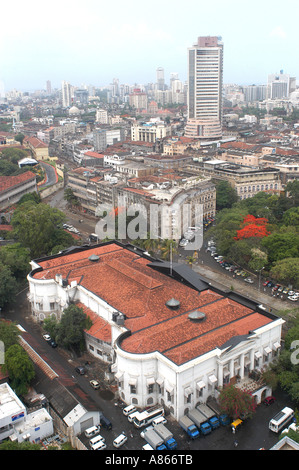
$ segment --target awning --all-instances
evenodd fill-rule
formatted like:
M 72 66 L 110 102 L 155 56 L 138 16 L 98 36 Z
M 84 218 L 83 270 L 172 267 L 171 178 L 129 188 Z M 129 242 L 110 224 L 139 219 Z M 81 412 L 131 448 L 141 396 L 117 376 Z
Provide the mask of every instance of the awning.
M 166 390 L 171 396 L 174 392 L 174 386 L 170 385 L 169 385 L 167 387 L 166 385 Z
M 267 348 L 264 348 L 264 350 L 266 354 L 270 354 L 272 351 L 273 350 L 269 347 L 265 347 Z
M 200 381 L 196 383 L 196 388 L 199 390 L 203 389 L 206 385 L 204 381 Z
M 193 393 L 193 389 L 192 391 L 191 387 L 187 387 L 184 391 L 184 396 L 187 397 Z
M 137 385 L 137 379 L 132 377 L 130 377 L 128 383 L 130 384 L 128 385 L 135 386 Z
M 281 346 L 282 345 L 278 342 L 275 342 L 273 345 L 273 346 L 275 349 L 279 349 Z
M 162 377 L 158 377 L 156 381 L 157 384 L 161 387 L 162 386 L 164 382 L 164 378 Z
M 124 374 L 122 373 L 124 372 L 117 372 L 115 375 L 115 379 L 118 379 L 116 380 L 121 381 L 121 378 L 122 380 Z
M 147 386 L 152 385 L 156 382 L 155 381 L 154 377 L 150 377 L 146 379 L 146 382 Z
M 211 384 L 215 384 L 217 382 L 217 378 L 213 373 L 210 377 L 209 375 L 209 380 Z
M 262 355 L 259 351 L 255 353 L 255 358 L 259 359 L 260 357 L 261 359 Z

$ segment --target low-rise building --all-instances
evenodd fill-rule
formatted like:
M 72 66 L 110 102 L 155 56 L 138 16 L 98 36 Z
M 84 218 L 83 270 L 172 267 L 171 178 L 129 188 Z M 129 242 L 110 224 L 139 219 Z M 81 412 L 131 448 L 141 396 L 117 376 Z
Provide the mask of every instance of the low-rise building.
M 59 254 L 31 261 L 32 270 L 28 277 L 32 318 L 36 321 L 43 321 L 46 316 L 54 315 L 59 319 L 64 308 L 76 301 L 92 319 L 93 325 L 86 333 L 87 349 L 93 356 L 109 363 L 118 385 L 119 396 L 126 404 L 133 404 L 138 408 L 159 404 L 167 408 L 172 416 L 177 420 L 200 402 L 206 402 L 209 396 L 217 397 L 224 384 L 231 382 L 247 382 L 251 371 L 258 371 L 268 366 L 280 351 L 283 320 L 262 308 L 257 303 L 234 292 L 221 290 L 186 266 L 178 263 L 166 263 L 151 257 L 138 248 L 115 241 L 98 245 L 67 250 Z M 262 383 L 254 393 L 258 404 L 269 392 L 268 387 Z
M 5 439 L 9 438 L 10 440 L 19 442 L 28 441 L 33 443 L 37 443 L 44 438 L 52 435 L 54 431 L 53 426 L 53 420 L 45 408 L 41 408 L 31 413 L 27 413 L 27 410 L 25 406 L 11 388 L 7 382 L 0 384 L 0 442 Z
M 30 171 L 14 176 L 0 176 L 0 212 L 18 202 L 23 195 L 28 193 L 37 192 L 36 175 Z

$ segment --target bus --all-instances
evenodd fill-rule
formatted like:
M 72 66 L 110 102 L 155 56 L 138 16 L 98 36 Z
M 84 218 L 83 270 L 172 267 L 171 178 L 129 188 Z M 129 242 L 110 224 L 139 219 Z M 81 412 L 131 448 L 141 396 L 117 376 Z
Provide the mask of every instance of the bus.
M 140 412 L 138 412 L 134 418 L 133 423 L 136 428 L 140 428 L 149 424 L 155 419 L 159 417 L 164 415 L 164 409 L 159 406 L 155 406 L 147 410 Z
M 283 409 L 270 420 L 269 425 L 269 429 L 275 433 L 279 433 L 294 417 L 294 412 L 291 408 L 287 407 Z

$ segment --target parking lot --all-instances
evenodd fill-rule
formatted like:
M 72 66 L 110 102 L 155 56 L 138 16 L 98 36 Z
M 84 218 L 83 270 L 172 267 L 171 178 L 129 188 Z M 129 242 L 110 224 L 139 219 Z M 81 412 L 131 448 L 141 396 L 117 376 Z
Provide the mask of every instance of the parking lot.
M 278 435 L 270 431 L 268 427 L 270 419 L 279 411 L 286 406 L 294 407 L 284 392 L 277 390 L 274 394 L 276 398 L 275 402 L 267 407 L 263 404 L 258 405 L 256 412 L 253 417 L 245 420 L 239 430 L 234 435 L 230 426 L 221 427 L 213 431 L 210 435 L 200 437 L 194 441 L 190 440 L 186 434 L 176 421 L 171 417 L 166 415 L 167 422 L 165 425 L 172 433 L 178 444 L 177 451 L 206 450 L 257 450 L 261 448 L 268 450 L 278 442 Z M 132 423 L 129 423 L 128 419 L 123 413 L 121 406 L 111 403 L 107 409 L 106 413 L 113 423 L 113 429 L 109 431 L 101 427 L 100 434 L 105 438 L 106 450 L 116 450 L 113 444 L 113 440 L 124 431 L 128 439 L 120 449 L 129 451 L 140 450 L 146 442 L 140 435 L 142 429 L 136 429 Z M 89 441 L 83 433 L 80 438 L 87 448 L 90 448 Z M 112 420 L 108 409 L 113 405 L 114 407 Z M 238 444 L 237 448 L 233 443 L 237 440 Z

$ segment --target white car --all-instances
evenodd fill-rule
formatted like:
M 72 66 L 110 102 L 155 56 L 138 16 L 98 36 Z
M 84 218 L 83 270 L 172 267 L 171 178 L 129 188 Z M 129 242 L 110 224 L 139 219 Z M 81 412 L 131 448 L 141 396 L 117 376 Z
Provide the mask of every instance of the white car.
M 52 341 L 51 340 L 51 339 L 50 335 L 46 334 L 42 336 L 44 337 L 43 338 L 48 342 Z
M 113 446 L 117 448 L 121 447 L 127 440 L 127 436 L 123 433 L 119 435 L 113 442 Z
M 294 301 L 294 302 L 299 300 L 299 297 L 297 296 L 293 296 L 295 295 L 291 296 L 288 296 L 288 299 L 292 301 Z
M 183 247 L 187 246 L 189 242 L 187 241 L 189 240 L 183 239 L 179 242 L 179 244 L 182 248 Z
M 245 278 L 244 281 L 251 284 L 254 282 L 251 278 Z

